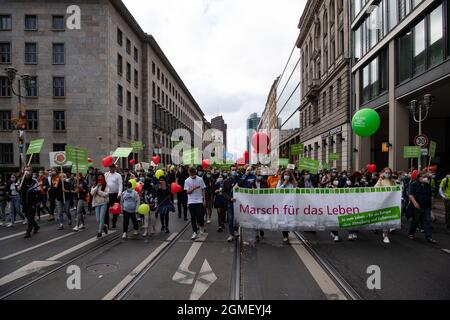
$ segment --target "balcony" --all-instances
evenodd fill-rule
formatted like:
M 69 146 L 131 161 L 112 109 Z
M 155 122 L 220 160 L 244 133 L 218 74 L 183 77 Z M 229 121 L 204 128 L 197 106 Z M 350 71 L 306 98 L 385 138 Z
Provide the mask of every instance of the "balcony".
M 312 100 L 316 100 L 319 96 L 319 92 L 321 81 L 320 79 L 313 79 L 311 84 L 308 85 L 306 95 L 307 99 Z

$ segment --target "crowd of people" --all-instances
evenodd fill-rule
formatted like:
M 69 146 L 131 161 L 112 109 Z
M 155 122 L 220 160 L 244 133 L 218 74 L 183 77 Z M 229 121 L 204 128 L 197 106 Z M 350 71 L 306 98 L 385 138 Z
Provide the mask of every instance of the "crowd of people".
M 122 238 L 127 239 L 130 220 L 133 226 L 133 235 L 137 237 L 142 228 L 144 237 L 155 234 L 156 230 L 156 220 L 160 218 L 161 232 L 169 233 L 170 213 L 177 213 L 179 219 L 187 221 L 189 211 L 192 228 L 192 240 L 205 233 L 207 225 L 211 225 L 213 209 L 217 211 L 218 225 L 218 232 L 228 231 L 229 236 L 227 240 L 231 242 L 239 236 L 234 217 L 234 202 L 233 191 L 236 187 L 245 188 L 340 188 L 394 186 L 399 185 L 402 189 L 402 215 L 409 220 L 409 238 L 413 240 L 417 231 L 424 233 L 427 241 L 434 244 L 437 242 L 432 238 L 433 206 L 436 198 L 441 197 L 445 204 L 445 221 L 447 230 L 450 230 L 450 171 L 443 179 L 438 180 L 433 170 L 393 172 L 389 167 L 378 173 L 366 170 L 350 173 L 345 171 L 339 172 L 335 169 L 323 170 L 316 174 L 312 174 L 307 171 L 280 169 L 268 176 L 263 167 L 249 165 L 243 166 L 233 166 L 228 170 L 223 170 L 193 166 L 167 166 L 158 177 L 157 169 L 152 167 L 147 171 L 136 172 L 126 168 L 119 171 L 113 163 L 106 172 L 90 167 L 87 174 L 73 174 L 61 172 L 56 168 L 34 172 L 31 167 L 26 167 L 21 176 L 13 174 L 0 178 L 0 226 L 14 227 L 18 215 L 27 226 L 25 239 L 40 231 L 39 223 L 42 213 L 48 214 L 50 222 L 55 221 L 58 229 L 63 230 L 66 225 L 77 232 L 86 228 L 86 215 L 95 215 L 97 237 L 101 237 L 111 229 L 116 229 L 119 214 L 123 215 Z M 381 230 L 383 243 L 390 243 L 389 235 L 393 230 Z M 141 204 L 147 204 L 151 213 L 142 215 L 138 212 Z M 349 241 L 356 241 L 358 232 L 350 229 L 348 236 Z M 255 230 L 256 242 L 264 238 L 264 230 Z M 181 186 L 181 191 L 175 193 L 170 190 L 173 183 Z M 339 231 L 331 231 L 332 240 L 339 241 Z M 282 236 L 285 243 L 289 242 L 289 232 L 283 232 Z M 137 191 L 136 183 L 140 183 L 143 187 Z

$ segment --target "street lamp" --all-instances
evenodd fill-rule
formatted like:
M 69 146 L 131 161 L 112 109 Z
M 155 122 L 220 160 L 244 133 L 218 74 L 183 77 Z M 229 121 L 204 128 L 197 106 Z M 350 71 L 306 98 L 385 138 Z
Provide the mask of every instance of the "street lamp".
M 20 172 L 24 166 L 25 162 L 24 152 L 25 140 L 26 116 L 25 107 L 22 103 L 22 97 L 24 100 L 26 96 L 22 96 L 22 82 L 25 90 L 29 90 L 31 79 L 31 75 L 25 74 L 19 75 L 18 72 L 13 66 L 5 68 L 6 75 L 9 81 L 10 87 L 13 94 L 18 97 L 19 103 L 19 115 L 16 127 L 18 130 L 18 142 L 20 158 L 19 163 Z M 19 76 L 18 83 L 18 90 L 17 93 L 14 89 L 14 81 L 17 77 Z
M 410 111 L 412 115 L 414 121 L 419 124 L 419 135 L 423 134 L 422 133 L 422 122 L 426 120 L 429 114 L 429 111 L 432 105 L 432 96 L 429 94 L 425 94 L 422 99 L 418 100 L 412 100 L 410 103 Z M 421 156 L 418 161 L 418 169 L 420 172 L 421 168 Z

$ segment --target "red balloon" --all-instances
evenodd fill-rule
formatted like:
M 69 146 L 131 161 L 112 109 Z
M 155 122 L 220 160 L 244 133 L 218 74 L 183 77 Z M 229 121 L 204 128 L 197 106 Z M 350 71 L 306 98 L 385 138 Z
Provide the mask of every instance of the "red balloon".
M 153 158 L 152 156 L 152 161 L 157 165 L 160 163 L 161 159 L 159 156 L 154 156 Z
M 366 168 L 369 173 L 375 173 L 377 170 L 377 168 L 375 164 L 369 164 Z
M 173 195 L 174 195 L 182 191 L 182 187 L 179 185 L 175 183 L 172 183 L 170 189 L 171 187 L 171 191 Z
M 93 163 L 93 160 L 90 158 L 87 159 L 88 163 Z
M 116 215 L 120 215 L 121 213 L 121 207 L 119 203 L 115 203 L 110 209 L 111 210 L 109 210 L 111 214 Z
M 112 164 L 113 164 L 113 158 L 112 156 L 108 156 L 104 158 L 103 159 L 102 161 L 103 167 L 107 168 L 108 167 Z
M 237 164 L 240 166 L 244 166 L 246 163 L 245 159 L 242 157 L 241 157 L 237 159 Z
M 134 159 L 131 159 L 129 162 L 131 166 L 134 166 L 136 162 Z
M 249 159 L 249 153 L 246 149 L 246 151 L 244 151 L 244 158 L 247 163 Z
M 141 184 L 139 184 L 135 187 L 135 191 L 140 194 L 141 193 L 142 193 L 144 185 L 140 183 Z
M 417 179 L 419 172 L 418 170 L 414 170 L 411 175 L 411 179 L 413 180 L 417 180 Z
M 253 135 L 252 140 L 252 145 L 257 154 L 268 154 L 269 152 L 270 139 L 269 139 L 268 135 L 262 132 L 258 132 Z
M 211 161 L 207 159 L 203 160 L 202 161 L 202 168 L 205 170 L 209 168 L 211 164 Z

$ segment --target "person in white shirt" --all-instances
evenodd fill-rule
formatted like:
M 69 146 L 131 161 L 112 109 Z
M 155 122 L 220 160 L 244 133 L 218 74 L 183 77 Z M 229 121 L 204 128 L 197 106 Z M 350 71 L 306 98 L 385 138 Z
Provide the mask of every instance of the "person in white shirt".
M 109 191 L 109 200 L 107 210 L 105 217 L 105 224 L 109 227 L 109 208 L 113 206 L 116 202 L 120 204 L 120 196 L 123 191 L 123 180 L 120 174 L 116 172 L 116 164 L 111 164 L 109 168 L 111 170 L 105 174 L 106 184 Z M 118 215 L 113 215 L 112 224 L 112 229 L 115 229 L 117 223 Z
M 194 240 L 197 238 L 198 228 L 200 228 L 200 233 L 203 234 L 205 230 L 204 229 L 204 221 L 206 201 L 205 198 L 205 192 L 206 186 L 202 178 L 197 177 L 197 171 L 193 166 L 189 170 L 190 177 L 185 181 L 184 185 L 184 189 L 187 193 L 188 197 L 188 205 L 191 217 L 191 222 L 193 231 L 192 240 Z

